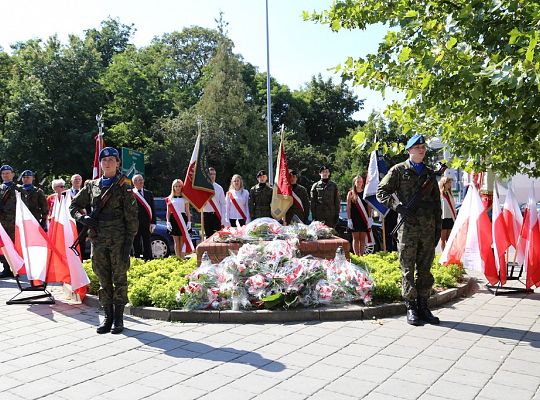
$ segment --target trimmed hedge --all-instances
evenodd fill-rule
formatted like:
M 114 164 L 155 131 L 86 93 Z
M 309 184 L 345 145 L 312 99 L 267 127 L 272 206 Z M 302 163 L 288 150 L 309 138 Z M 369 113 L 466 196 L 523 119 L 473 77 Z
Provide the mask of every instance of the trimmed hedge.
M 168 257 L 147 262 L 132 257 L 130 270 L 128 272 L 128 292 L 129 302 L 134 306 L 150 306 L 169 309 L 176 309 L 180 308 L 176 300 L 177 293 L 180 287 L 188 283 L 187 277 L 196 267 L 196 259 L 182 260 L 176 257 Z M 399 301 L 401 297 L 401 273 L 397 253 L 380 252 L 360 257 L 351 254 L 351 261 L 369 271 L 375 283 L 373 298 L 377 303 Z M 442 289 L 454 287 L 461 281 L 464 272 L 462 267 L 458 265 L 441 266 L 436 256 L 431 269 L 435 280 L 435 289 Z M 91 268 L 91 260 L 86 260 L 83 265 L 91 281 L 89 290 L 89 294 L 97 294 L 99 283 Z

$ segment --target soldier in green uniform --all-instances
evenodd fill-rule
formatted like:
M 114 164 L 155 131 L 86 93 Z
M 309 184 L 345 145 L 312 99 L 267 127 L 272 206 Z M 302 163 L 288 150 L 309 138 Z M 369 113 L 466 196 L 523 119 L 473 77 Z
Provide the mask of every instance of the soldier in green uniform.
M 306 188 L 303 186 L 297 183 L 298 179 L 298 174 L 296 170 L 292 169 L 289 171 L 290 175 L 290 181 L 292 186 L 293 196 L 293 205 L 289 209 L 286 214 L 285 220 L 287 224 L 290 224 L 294 216 L 297 216 L 300 221 L 307 224 L 307 221 L 310 209 L 310 205 L 309 196 Z
M 137 202 L 131 190 L 131 186 L 124 182 L 123 178 L 118 172 L 120 158 L 117 150 L 107 146 L 99 154 L 100 164 L 104 175 L 100 178 L 87 182 L 74 198 L 70 207 L 71 215 L 79 222 L 87 226 L 90 230 L 89 235 L 92 245 L 92 267 L 100 282 L 99 297 L 100 302 L 104 309 L 105 317 L 103 323 L 98 326 L 97 333 L 105 333 L 110 332 L 116 334 L 123 331 L 123 317 L 124 307 L 128 300 L 127 293 L 128 289 L 127 274 L 130 264 L 130 253 L 134 237 L 138 229 L 138 209 Z M 85 214 L 83 210 L 90 205 L 93 211 L 90 215 Z M 96 216 L 95 209 L 99 210 Z
M 260 170 L 257 174 L 257 178 L 258 184 L 252 187 L 249 192 L 249 211 L 252 220 L 258 218 L 267 217 L 272 218 L 271 211 L 272 189 L 267 183 L 268 178 L 265 170 Z
M 15 232 L 15 222 L 16 200 L 15 190 L 19 190 L 13 181 L 14 175 L 14 171 L 12 167 L 8 165 L 2 165 L 0 168 L 0 172 L 3 183 L 0 186 L 0 223 L 12 240 L 14 240 Z M 3 254 L 0 259 L 4 267 L 3 271 L 0 275 L 0 279 L 3 278 L 13 277 L 13 274 Z
M 34 175 L 31 170 L 24 170 L 21 176 L 23 184 L 19 186 L 22 200 L 32 214 L 44 229 L 47 230 L 47 220 L 49 209 L 46 197 L 43 190 L 33 185 Z
M 412 325 L 420 325 L 422 321 L 432 324 L 439 324 L 439 319 L 432 314 L 428 307 L 428 299 L 431 293 L 434 280 L 430 270 L 441 229 L 441 217 L 440 194 L 434 171 L 423 163 L 426 152 L 425 138 L 417 133 L 407 143 L 405 147 L 409 154 L 409 159 L 392 167 L 379 184 L 377 192 L 377 199 L 386 206 L 395 210 L 404 221 L 398 232 L 398 251 L 402 274 L 402 294 L 407 307 L 407 322 Z M 429 182 L 422 191 L 415 204 L 414 210 L 405 206 L 425 182 Z
M 329 167 L 325 165 L 322 165 L 319 173 L 321 178 L 318 182 L 314 183 L 311 188 L 311 208 L 313 220 L 321 221 L 333 229 L 337 224 L 340 208 L 340 199 L 337 185 L 329 179 L 331 171 Z

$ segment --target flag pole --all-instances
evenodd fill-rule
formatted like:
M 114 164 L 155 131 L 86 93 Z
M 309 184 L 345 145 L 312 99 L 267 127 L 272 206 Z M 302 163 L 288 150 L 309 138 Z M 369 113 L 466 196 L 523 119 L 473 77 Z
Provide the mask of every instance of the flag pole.
M 272 126 L 271 103 L 271 97 L 270 64 L 269 41 L 269 29 L 268 6 L 268 0 L 266 0 L 266 41 L 267 63 L 267 129 L 268 151 L 268 181 L 273 183 L 273 171 L 272 148 Z
M 385 221 L 385 217 L 383 216 L 381 216 L 382 229 L 383 245 L 383 251 L 386 251 L 387 247 L 386 242 L 386 234 Z

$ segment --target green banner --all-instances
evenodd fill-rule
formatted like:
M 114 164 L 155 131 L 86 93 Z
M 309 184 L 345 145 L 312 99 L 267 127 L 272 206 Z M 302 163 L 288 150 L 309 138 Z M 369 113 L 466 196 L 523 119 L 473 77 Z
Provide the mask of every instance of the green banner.
M 128 148 L 122 147 L 121 149 L 122 169 L 122 173 L 131 180 L 134 175 L 141 174 L 144 178 L 144 153 L 140 152 Z

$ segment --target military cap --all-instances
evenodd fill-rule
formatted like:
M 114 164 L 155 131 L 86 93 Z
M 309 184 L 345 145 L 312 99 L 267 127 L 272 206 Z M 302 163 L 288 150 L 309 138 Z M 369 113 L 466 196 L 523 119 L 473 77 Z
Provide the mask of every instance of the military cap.
M 267 174 L 265 170 L 259 170 L 256 176 L 257 178 L 264 175 L 268 175 Z
M 15 170 L 9 165 L 5 164 L 0 167 L 0 172 L 6 171 L 8 170 L 13 172 Z
M 415 134 L 409 139 L 406 145 L 405 150 L 407 150 L 416 145 L 421 144 L 425 144 L 425 139 L 423 135 L 419 134 Z
M 327 165 L 322 165 L 319 170 L 319 174 L 320 173 L 324 170 L 328 170 L 331 171 L 331 168 Z
M 298 172 L 294 169 L 289 169 L 290 176 L 291 175 L 297 176 L 298 174 Z
M 30 170 L 26 170 L 22 172 L 21 177 L 25 177 L 34 176 L 33 172 Z
M 111 156 L 116 157 L 119 161 L 120 159 L 120 158 L 118 150 L 112 147 L 104 147 L 99 154 L 99 161 L 101 161 L 104 157 L 108 157 Z

